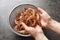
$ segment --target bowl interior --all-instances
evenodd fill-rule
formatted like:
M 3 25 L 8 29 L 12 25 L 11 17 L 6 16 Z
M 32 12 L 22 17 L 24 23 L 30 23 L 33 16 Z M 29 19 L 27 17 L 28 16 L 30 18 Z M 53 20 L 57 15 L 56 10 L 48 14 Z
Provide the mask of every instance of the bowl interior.
M 9 22 L 11 26 L 11 27 L 14 32 L 15 33 L 21 36 L 30 36 L 30 34 L 28 35 L 24 35 L 19 33 L 13 29 L 14 25 L 15 18 L 18 14 L 18 13 L 22 11 L 26 8 L 31 8 L 36 9 L 38 8 L 33 5 L 29 4 L 23 4 L 21 5 L 20 5 L 14 8 L 11 13 L 9 17 Z

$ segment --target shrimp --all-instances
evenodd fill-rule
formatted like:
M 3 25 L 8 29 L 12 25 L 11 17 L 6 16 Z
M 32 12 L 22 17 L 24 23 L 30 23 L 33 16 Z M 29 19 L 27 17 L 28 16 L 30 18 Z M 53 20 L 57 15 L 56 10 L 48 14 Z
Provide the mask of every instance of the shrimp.
M 38 10 L 31 8 L 25 8 L 24 10 L 17 15 L 15 21 L 15 25 L 14 29 L 18 31 L 20 33 L 25 34 L 29 34 L 24 28 L 21 24 L 21 22 L 24 22 L 27 26 L 34 27 L 38 24 L 39 24 L 41 17 L 40 19 L 40 15 L 38 11 Z

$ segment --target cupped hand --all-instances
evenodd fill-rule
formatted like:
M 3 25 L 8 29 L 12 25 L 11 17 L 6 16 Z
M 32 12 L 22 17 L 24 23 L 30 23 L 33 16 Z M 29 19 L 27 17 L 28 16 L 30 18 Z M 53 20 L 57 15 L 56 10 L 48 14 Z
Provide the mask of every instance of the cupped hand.
M 47 28 L 47 26 L 49 22 L 51 19 L 51 18 L 48 14 L 47 12 L 40 8 L 38 8 L 41 18 L 41 25 L 45 28 Z
M 25 30 L 29 33 L 34 37 L 35 37 L 40 34 L 43 34 L 43 32 L 42 28 L 38 25 L 34 28 L 35 27 L 29 27 L 24 23 L 22 22 L 21 24 L 24 26 Z

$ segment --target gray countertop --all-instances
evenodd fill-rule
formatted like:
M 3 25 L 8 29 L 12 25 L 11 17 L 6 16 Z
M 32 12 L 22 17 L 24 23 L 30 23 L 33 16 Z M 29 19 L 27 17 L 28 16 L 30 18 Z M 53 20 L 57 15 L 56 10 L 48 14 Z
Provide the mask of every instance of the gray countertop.
M 38 7 L 40 7 L 46 11 L 52 18 L 60 22 L 60 0 L 0 0 L 0 40 L 35 40 L 31 37 L 25 37 L 27 38 L 19 36 L 13 33 L 10 29 L 9 20 L 9 16 L 11 12 L 13 9 L 14 8 L 19 5 L 22 4 L 32 4 Z M 57 34 L 50 30 L 44 29 L 44 32 L 47 37 L 51 40 L 60 40 L 60 35 Z

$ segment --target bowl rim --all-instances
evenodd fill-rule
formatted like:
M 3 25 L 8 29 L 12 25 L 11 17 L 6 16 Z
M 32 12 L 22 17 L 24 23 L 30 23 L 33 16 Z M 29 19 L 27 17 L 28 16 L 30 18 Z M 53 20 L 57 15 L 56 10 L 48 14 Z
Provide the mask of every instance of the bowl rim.
M 13 32 L 18 35 L 21 36 L 28 37 L 32 35 L 30 34 L 26 35 L 18 33 L 18 32 L 13 29 L 10 22 L 10 18 L 12 14 L 13 11 L 17 8 L 22 5 L 29 5 L 33 6 L 37 8 L 35 5 L 29 4 L 21 4 L 19 5 L 12 9 L 12 10 L 9 16 L 9 22 L 10 28 L 12 31 Z

